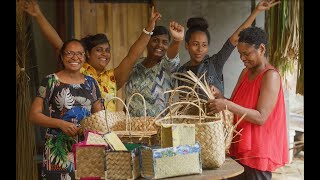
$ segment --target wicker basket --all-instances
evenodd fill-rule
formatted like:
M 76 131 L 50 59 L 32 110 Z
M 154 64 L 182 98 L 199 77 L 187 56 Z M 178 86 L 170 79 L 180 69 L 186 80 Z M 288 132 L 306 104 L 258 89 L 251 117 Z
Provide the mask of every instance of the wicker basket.
M 140 171 L 139 148 L 136 148 L 130 151 L 111 151 L 107 152 L 106 157 L 106 164 L 107 178 L 105 179 L 135 179 L 139 177 L 140 175 Z
M 195 124 L 196 131 L 195 136 L 195 140 L 200 143 L 201 147 L 201 152 L 202 168 L 207 169 L 212 169 L 220 167 L 224 163 L 225 159 L 225 143 L 224 128 L 222 120 L 219 116 L 208 116 L 200 106 L 201 106 L 200 100 L 196 92 L 192 88 L 188 87 L 180 87 L 175 88 L 172 94 L 169 101 L 169 107 L 166 108 L 169 109 L 169 113 L 164 117 L 158 119 L 159 115 L 157 116 L 155 121 L 156 125 L 175 123 L 182 123 Z M 190 89 L 194 94 L 197 100 L 196 103 L 188 101 L 179 101 L 172 104 L 173 94 L 182 88 Z M 185 106 L 193 106 L 198 108 L 199 115 L 189 115 L 181 114 L 179 110 Z M 165 109 L 163 112 L 167 111 Z
M 172 177 L 186 175 L 197 174 L 201 174 L 202 172 L 200 154 L 200 145 L 197 143 L 191 146 L 187 145 L 175 147 L 163 148 L 153 148 L 145 146 L 141 147 L 141 176 L 148 179 L 155 179 Z
M 76 179 L 89 178 L 99 178 L 104 179 L 105 175 L 105 166 L 106 146 L 102 145 L 87 145 L 83 142 L 78 143 L 73 145 L 75 173 L 75 177 Z
M 162 124 L 161 129 L 161 146 L 162 148 L 173 147 L 184 145 L 194 145 L 195 143 L 195 125 L 193 124 Z
M 125 143 L 136 143 L 150 145 L 160 144 L 159 139 L 157 135 L 157 131 L 151 131 L 147 129 L 147 125 L 146 106 L 144 97 L 140 94 L 138 93 L 134 93 L 130 98 L 128 102 L 129 105 L 130 101 L 131 103 L 132 97 L 137 95 L 141 97 L 144 103 L 144 108 L 145 116 L 140 118 L 136 117 L 135 121 L 136 121 L 140 122 L 135 124 L 136 125 L 136 129 L 144 129 L 142 130 L 132 130 L 132 122 L 133 122 L 129 114 L 128 107 L 121 99 L 114 97 L 115 98 L 119 100 L 124 106 L 127 112 L 128 117 L 127 115 L 126 125 L 126 129 L 121 131 L 112 131 L 117 134 L 121 141 Z M 138 123 L 140 127 L 137 127 Z M 140 123 L 142 122 L 144 122 L 145 123 Z
M 85 131 L 86 130 L 90 130 L 102 133 L 105 133 L 109 131 L 110 130 L 117 129 L 121 129 L 125 128 L 122 126 L 125 125 L 125 121 L 126 117 L 125 113 L 122 111 L 114 112 L 104 111 L 106 110 L 101 110 L 101 111 L 94 113 L 81 121 L 80 122 L 81 127 L 83 127 Z M 106 120 L 107 118 L 107 122 Z

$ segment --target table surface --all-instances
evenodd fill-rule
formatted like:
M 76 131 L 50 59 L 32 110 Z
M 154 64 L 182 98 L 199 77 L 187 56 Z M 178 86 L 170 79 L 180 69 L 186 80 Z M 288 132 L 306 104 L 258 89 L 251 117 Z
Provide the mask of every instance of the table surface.
M 211 180 L 228 178 L 236 176 L 244 172 L 244 170 L 243 166 L 231 158 L 227 156 L 225 161 L 220 168 L 215 169 L 211 170 L 204 170 L 203 169 L 202 174 L 193 175 L 183 176 L 168 178 L 166 179 L 175 180 L 206 180 L 210 179 Z M 145 179 L 143 178 L 137 178 L 140 179 Z

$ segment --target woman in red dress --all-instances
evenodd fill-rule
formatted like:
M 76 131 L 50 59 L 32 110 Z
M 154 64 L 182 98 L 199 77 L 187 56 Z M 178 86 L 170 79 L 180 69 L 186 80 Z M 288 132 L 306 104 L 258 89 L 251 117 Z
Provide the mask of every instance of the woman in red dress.
M 225 98 L 213 87 L 216 98 L 208 101 L 209 113 L 215 113 L 219 112 L 227 107 L 235 116 L 235 123 L 239 120 L 242 115 L 246 113 L 245 118 L 237 125 L 237 131 L 241 130 L 241 135 L 234 138 L 230 148 L 230 156 L 235 158 L 238 162 L 244 166 L 245 171 L 234 179 L 271 179 L 272 175 L 272 171 L 288 163 L 288 146 L 286 120 L 286 114 L 282 84 L 281 78 L 278 71 L 268 62 L 267 54 L 268 50 L 268 39 L 266 33 L 261 29 L 257 27 L 249 27 L 240 32 L 239 37 L 239 41 L 237 48 L 245 67 L 241 73 L 230 100 Z

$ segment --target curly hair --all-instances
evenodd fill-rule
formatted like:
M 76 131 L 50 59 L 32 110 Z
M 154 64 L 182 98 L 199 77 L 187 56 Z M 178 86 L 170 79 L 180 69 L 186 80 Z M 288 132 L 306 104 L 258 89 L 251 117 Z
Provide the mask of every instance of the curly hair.
M 239 34 L 239 38 L 238 43 L 246 43 L 252 45 L 254 45 L 255 49 L 257 49 L 259 48 L 260 44 L 264 44 L 265 46 L 266 51 L 264 55 L 267 57 L 268 51 L 268 38 L 266 32 L 262 29 L 258 27 L 254 27 L 253 25 L 253 27 L 249 27 L 242 30 Z
M 187 42 L 188 43 L 191 37 L 191 33 L 192 34 L 199 31 L 203 32 L 207 35 L 208 43 L 209 45 L 210 43 L 210 34 L 208 30 L 209 25 L 208 24 L 207 20 L 202 17 L 193 17 L 188 19 L 187 24 L 188 29 L 185 36 L 185 42 Z

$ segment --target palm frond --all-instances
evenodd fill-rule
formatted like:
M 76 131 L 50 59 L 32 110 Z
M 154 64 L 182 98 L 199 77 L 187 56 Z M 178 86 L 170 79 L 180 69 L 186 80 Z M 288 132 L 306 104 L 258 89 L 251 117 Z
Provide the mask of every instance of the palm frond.
M 199 87 L 205 94 L 209 99 L 213 99 L 215 98 L 212 93 L 209 85 L 206 81 L 205 76 L 206 73 L 202 74 L 199 79 L 190 69 L 188 72 L 187 70 L 187 74 L 183 73 L 173 73 L 172 77 L 182 81 L 191 84 L 195 89 L 195 87 Z M 203 77 L 204 81 L 204 82 L 201 80 Z
M 303 93 L 303 76 L 303 72 L 301 75 L 303 60 L 303 49 L 304 44 L 300 42 L 302 42 L 304 37 L 303 31 L 303 13 L 304 15 L 303 6 L 303 0 L 282 0 L 280 4 L 266 12 L 266 29 L 269 35 L 269 57 L 270 63 L 276 67 L 280 71 L 281 75 L 285 77 L 287 73 L 292 73 L 295 67 L 295 64 L 298 63 L 298 70 L 297 89 L 298 93 L 300 88 Z

